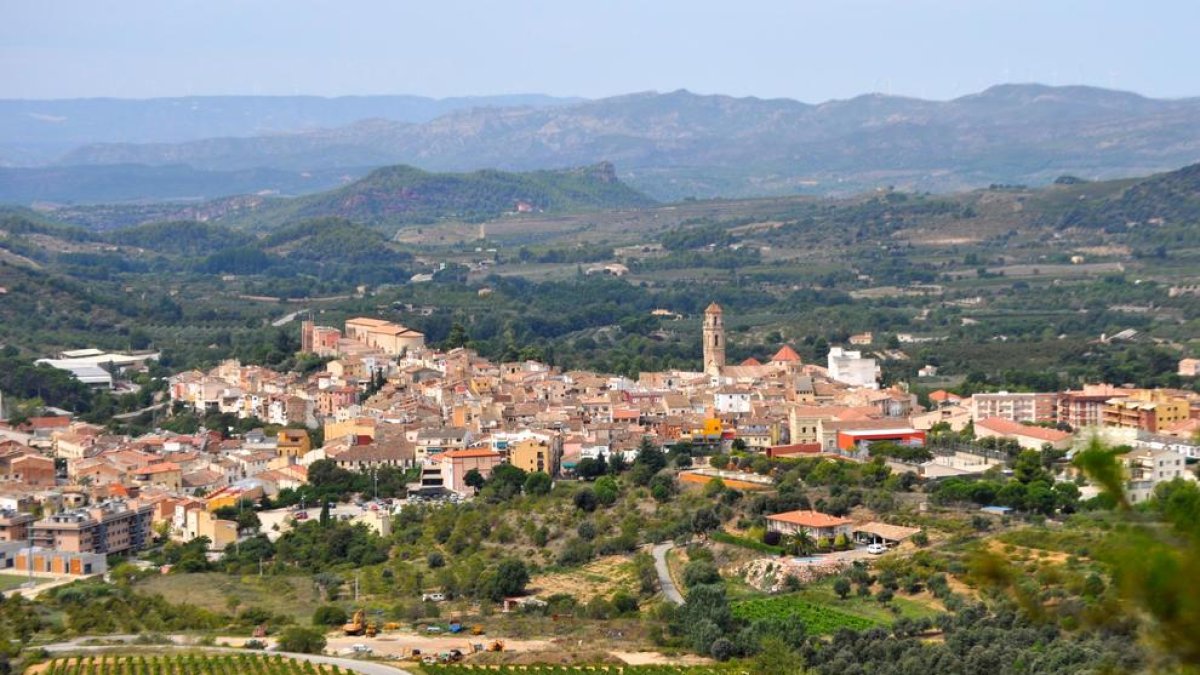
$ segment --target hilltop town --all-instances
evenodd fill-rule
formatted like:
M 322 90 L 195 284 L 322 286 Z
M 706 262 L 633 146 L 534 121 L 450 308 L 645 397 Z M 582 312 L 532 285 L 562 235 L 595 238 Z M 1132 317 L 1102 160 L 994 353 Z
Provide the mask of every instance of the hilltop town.
M 682 453 L 677 482 L 701 488 L 714 480 L 749 491 L 773 488 L 779 469 L 771 460 L 822 459 L 859 464 L 882 462 L 893 472 L 936 481 L 994 474 L 1023 450 L 1034 450 L 1061 473 L 1072 451 L 1096 437 L 1125 448 L 1129 496 L 1136 502 L 1150 497 L 1159 483 L 1196 478 L 1188 463 L 1200 458 L 1200 395 L 1185 390 L 1125 388 L 1101 383 L 1065 392 L 952 394 L 934 391 L 927 411 L 905 387 L 880 388 L 870 335 L 853 336 L 854 345 L 830 349 L 826 364 L 807 364 L 786 344 L 767 359 L 726 364 L 724 313 L 714 302 L 703 315 L 703 367 L 694 371 L 643 372 L 636 378 L 558 369 L 532 360 L 496 364 L 463 347 L 445 351 L 429 346 L 419 331 L 373 317 L 350 318 L 341 328 L 301 321 L 300 351 L 320 364 L 305 375 L 227 361 L 209 371 L 186 371 L 169 378 L 165 405 L 176 414 L 246 420 L 263 426 L 245 431 L 202 427 L 190 434 L 162 431 L 139 437 L 115 436 L 98 426 L 63 417 L 38 417 L 0 428 L 0 558 L 3 567 L 35 577 L 87 577 L 105 572 L 111 555 L 133 555 L 161 537 L 187 543 L 202 538 L 212 557 L 253 536 L 270 520 L 272 538 L 309 515 L 300 505 L 273 510 L 260 507 L 306 486 L 314 466 L 332 467 L 375 479 L 374 488 L 337 512 L 384 535 L 407 503 L 470 501 L 501 465 L 558 480 L 594 479 L 614 460 L 629 466 L 646 446 Z M 799 512 L 768 515 L 773 531 L 795 534 L 798 527 L 831 541 L 841 534 L 858 542 L 898 545 L 920 529 L 881 525 L 889 513 L 874 513 L 870 522 L 849 520 L 850 508 L 835 513 Z M 85 378 L 95 367 L 96 352 L 75 352 L 49 362 Z M 1039 509 L 1022 495 L 999 494 L 978 505 L 1005 513 Z M 378 498 L 378 472 L 403 474 L 402 485 L 387 485 L 385 501 Z M 115 372 L 145 367 L 145 357 L 119 360 Z M 261 510 L 252 522 L 235 518 L 241 503 Z M 1194 358 L 1180 363 L 1181 375 L 1196 376 Z M 92 381 L 96 387 L 112 387 L 111 376 Z M 1097 494 L 1086 483 L 1079 499 Z

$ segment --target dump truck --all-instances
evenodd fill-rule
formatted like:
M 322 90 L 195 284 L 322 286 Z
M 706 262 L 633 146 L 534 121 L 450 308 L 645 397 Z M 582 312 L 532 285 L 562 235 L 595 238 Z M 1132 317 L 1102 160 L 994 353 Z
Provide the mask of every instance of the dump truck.
M 471 629 L 471 634 L 476 636 L 481 635 L 485 632 L 484 630 L 484 626 L 480 624 L 474 624 Z
M 375 621 L 369 621 L 366 627 L 365 633 L 367 637 L 375 637 L 378 633 L 378 629 L 377 625 Z
M 500 640 L 495 640 L 490 643 L 486 646 L 486 651 L 491 652 L 503 652 L 505 647 L 504 642 Z
M 360 636 L 365 634 L 367 628 L 365 620 L 364 610 L 360 609 L 353 614 L 350 622 L 344 624 L 343 629 L 345 635 L 350 636 Z

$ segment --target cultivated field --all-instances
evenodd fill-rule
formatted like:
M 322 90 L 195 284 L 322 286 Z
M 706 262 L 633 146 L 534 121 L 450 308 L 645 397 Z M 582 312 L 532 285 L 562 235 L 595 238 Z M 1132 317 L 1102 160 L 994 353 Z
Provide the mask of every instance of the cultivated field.
M 335 665 L 317 664 L 274 656 L 243 654 L 171 654 L 167 655 L 95 655 L 55 659 L 26 669 L 26 674 L 61 675 L 301 675 L 336 675 L 349 672 Z

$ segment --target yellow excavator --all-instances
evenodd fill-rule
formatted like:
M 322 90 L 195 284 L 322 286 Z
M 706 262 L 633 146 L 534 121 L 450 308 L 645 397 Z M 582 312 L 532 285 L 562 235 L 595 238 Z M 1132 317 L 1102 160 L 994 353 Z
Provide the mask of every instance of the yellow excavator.
M 365 620 L 365 614 L 363 610 L 359 608 L 353 615 L 350 622 L 344 624 L 343 629 L 345 635 L 350 636 L 362 636 L 367 630 L 367 626 Z

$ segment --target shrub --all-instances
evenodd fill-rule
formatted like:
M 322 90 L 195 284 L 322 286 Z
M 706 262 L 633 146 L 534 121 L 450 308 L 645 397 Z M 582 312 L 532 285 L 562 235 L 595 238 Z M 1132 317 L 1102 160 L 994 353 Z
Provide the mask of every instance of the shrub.
M 498 602 L 504 598 L 521 594 L 524 590 L 529 581 L 529 576 L 526 566 L 521 560 L 511 558 L 502 561 L 486 585 L 486 595 L 488 599 Z
M 557 559 L 558 564 L 564 566 L 575 566 L 582 565 L 590 561 L 593 555 L 593 548 L 591 544 L 583 539 L 577 537 L 567 542 Z
M 840 576 L 833 582 L 833 590 L 843 600 L 847 598 L 851 591 L 851 583 L 846 577 Z
M 597 496 L 593 490 L 585 487 L 577 491 L 573 498 L 574 505 L 579 509 L 586 512 L 592 512 L 597 508 L 598 502 Z
M 734 655 L 734 647 L 732 642 L 725 638 L 719 638 L 712 643 L 710 650 L 710 655 L 719 661 L 726 661 Z
M 524 484 L 524 492 L 529 495 L 544 495 L 550 493 L 552 486 L 552 480 L 550 476 L 544 472 L 537 471 L 532 473 L 527 476 Z
M 345 610 L 339 606 L 333 605 L 323 605 L 315 610 L 312 620 L 313 625 L 318 626 L 339 626 L 347 623 L 348 618 Z
M 278 644 L 281 651 L 314 654 L 321 653 L 326 645 L 326 640 L 323 634 L 313 629 L 296 626 L 289 626 L 281 633 Z
M 683 574 L 684 586 L 689 589 L 695 586 L 700 585 L 719 583 L 720 579 L 719 571 L 713 563 L 705 560 L 695 560 L 690 562 L 685 566 Z
M 597 480 L 593 488 L 596 498 L 601 505 L 608 506 L 612 505 L 616 500 L 619 495 L 619 489 L 615 480 L 610 476 L 604 476 Z
M 636 598 L 623 591 L 619 591 L 612 596 L 612 605 L 616 612 L 621 615 L 634 614 L 638 612 L 639 608 L 638 603 Z
M 577 529 L 577 533 L 580 538 L 587 541 L 591 541 L 596 537 L 597 533 L 595 524 L 591 520 L 586 520 L 581 522 Z

